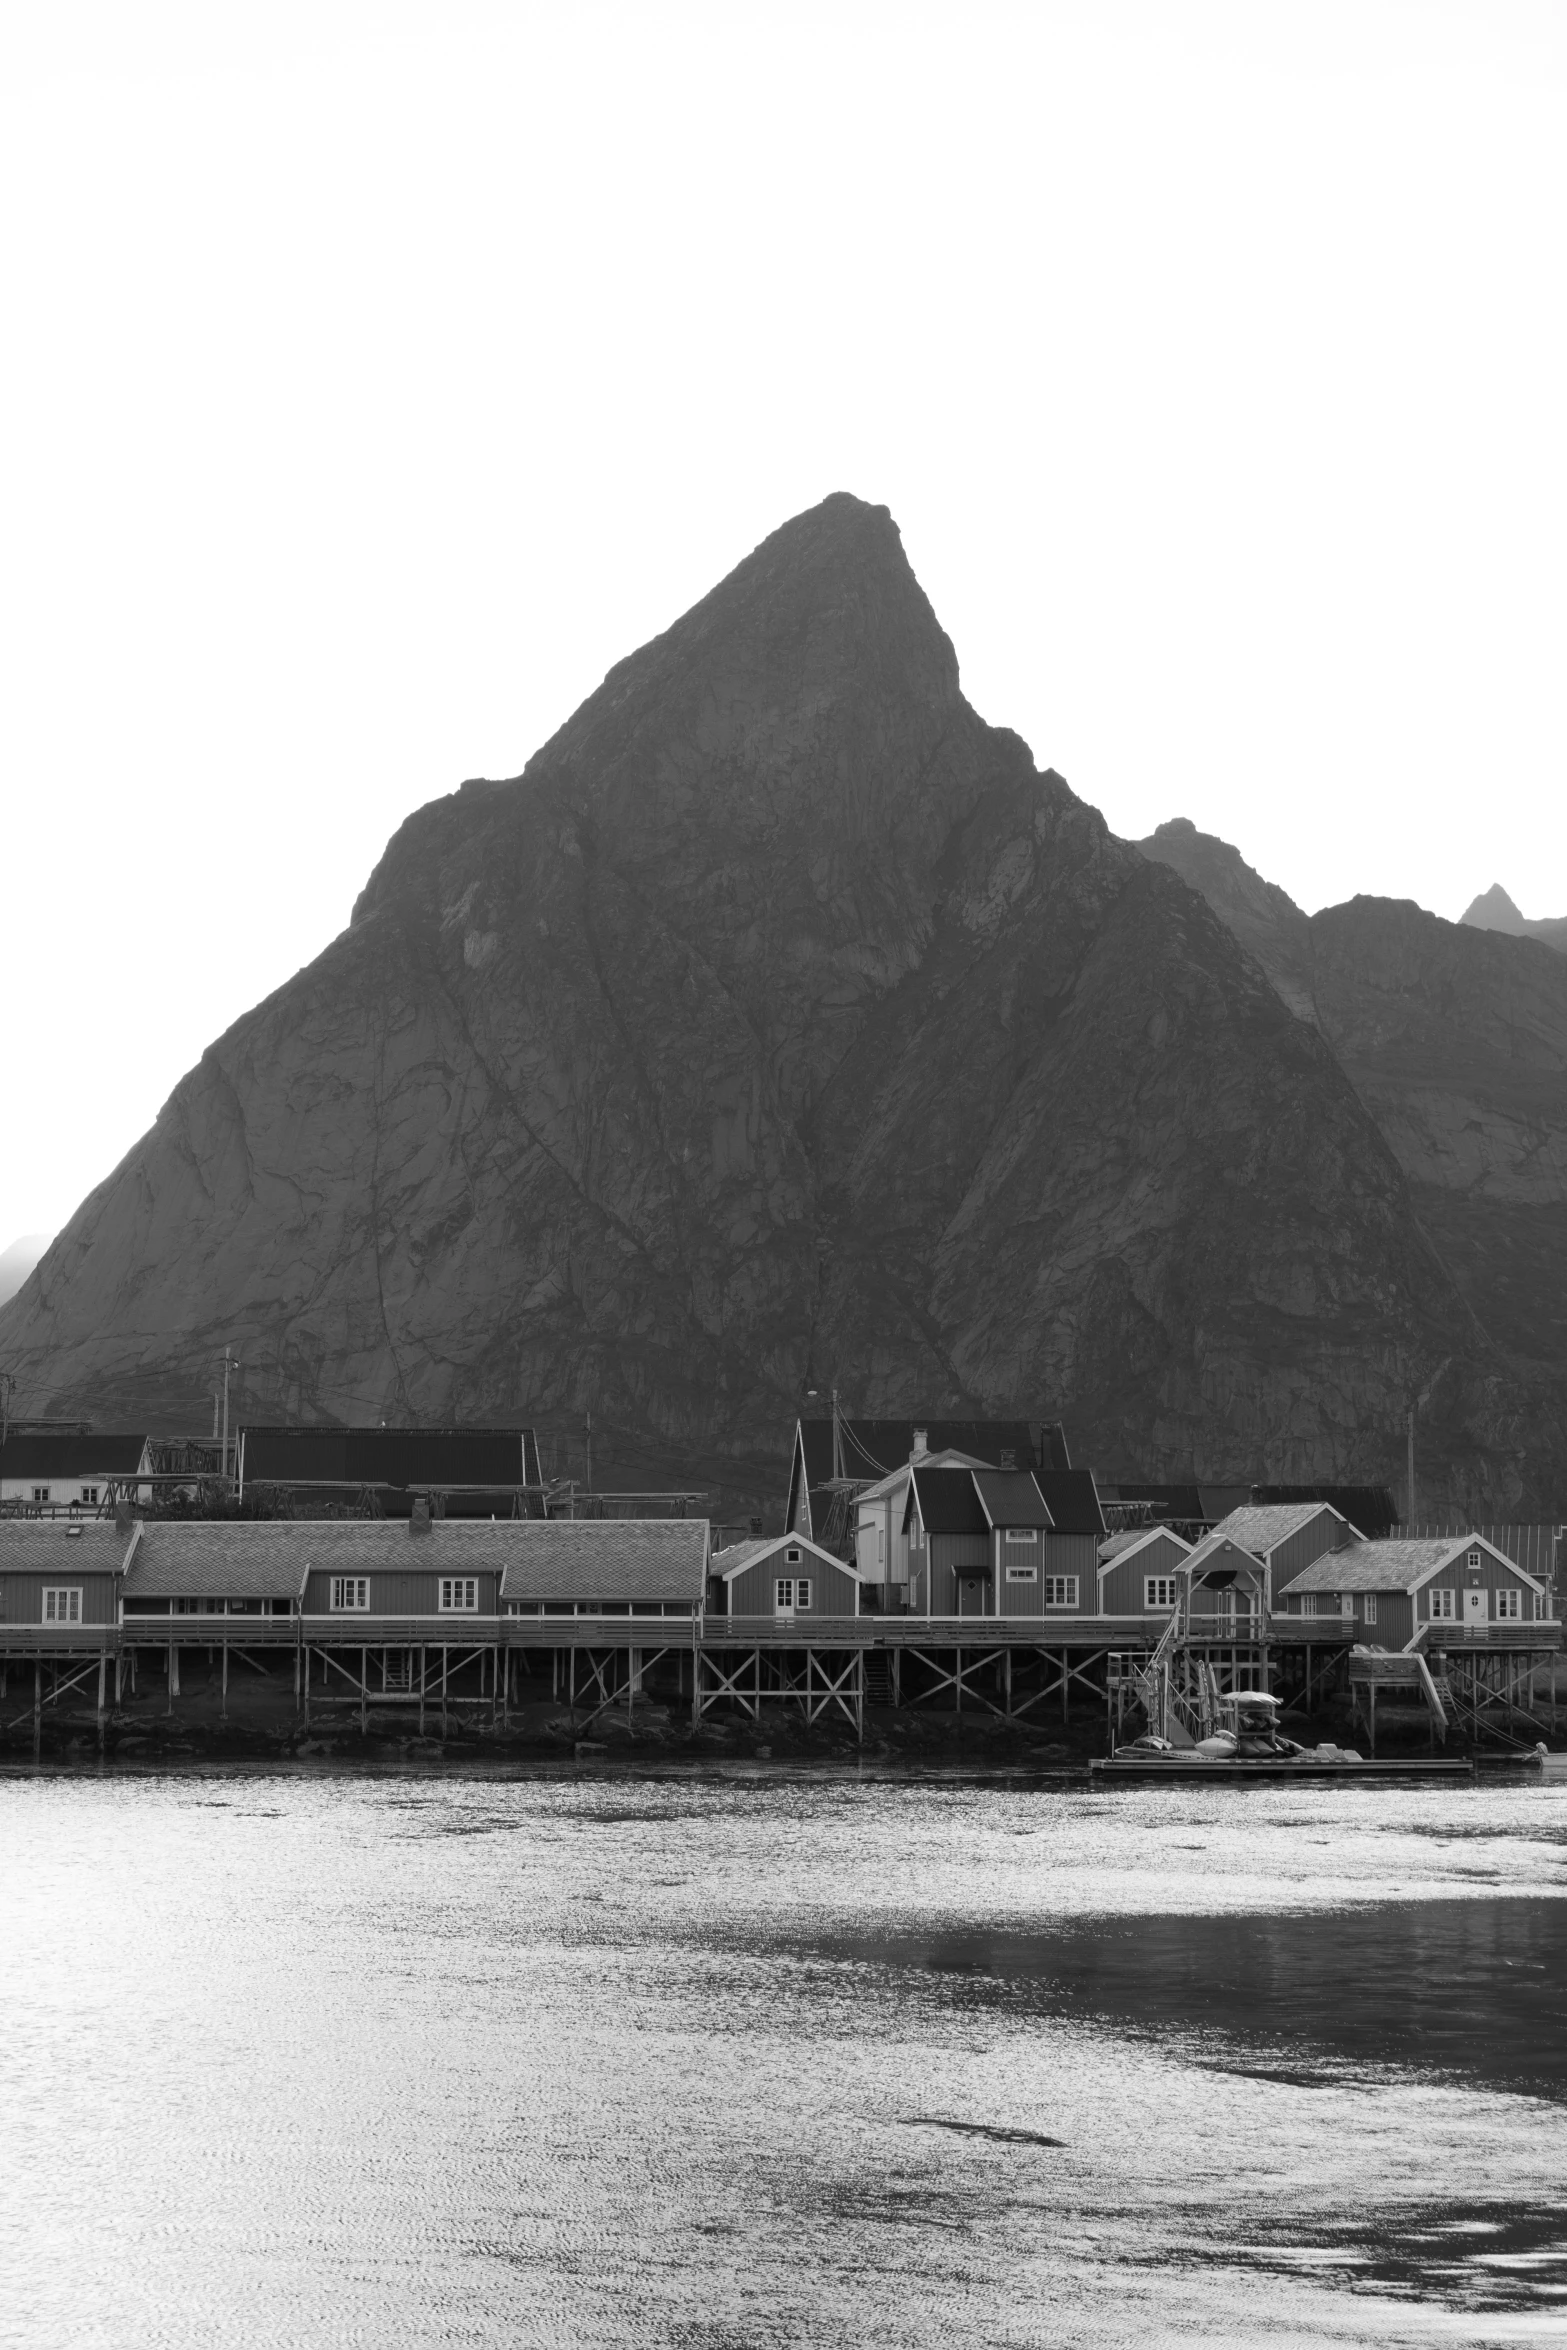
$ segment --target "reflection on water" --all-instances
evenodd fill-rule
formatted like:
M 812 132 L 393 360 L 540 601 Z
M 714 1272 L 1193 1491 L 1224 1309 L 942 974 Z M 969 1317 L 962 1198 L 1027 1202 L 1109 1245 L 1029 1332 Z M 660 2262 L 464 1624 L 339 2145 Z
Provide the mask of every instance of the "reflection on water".
M 681 2350 L 770 2350 L 770 2345 L 1395 2343 L 1567 2339 L 1567 1788 L 1061 1792 L 1020 1783 L 730 1772 L 411 1779 L 285 1774 L 0 1779 L 0 1948 L 10 1995 L 0 2057 L 0 2341 L 25 2345 L 679 2345 Z

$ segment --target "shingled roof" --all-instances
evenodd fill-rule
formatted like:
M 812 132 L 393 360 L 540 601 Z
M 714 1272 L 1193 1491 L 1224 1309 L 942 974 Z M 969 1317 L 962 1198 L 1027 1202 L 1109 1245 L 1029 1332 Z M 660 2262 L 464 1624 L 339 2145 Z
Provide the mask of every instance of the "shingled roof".
M 501 1584 L 502 1601 L 527 1604 L 553 1601 L 658 1602 L 696 1607 L 703 1601 L 710 1531 L 706 1520 L 515 1521 L 490 1529 L 508 1537 L 508 1556 Z M 437 1532 L 468 1531 L 445 1526 Z
M 310 1559 L 305 1538 L 324 1530 L 314 1525 L 242 1521 L 145 1522 L 123 1585 L 126 1599 L 198 1597 L 241 1599 L 295 1599 L 303 1593 Z
M 86 1519 L 73 1522 L 58 1519 L 0 1519 L 0 1572 L 42 1573 L 50 1576 L 57 1571 L 118 1572 L 124 1561 L 131 1537 L 110 1519 Z
M 1481 1538 L 1468 1535 L 1451 1538 L 1393 1538 L 1356 1546 L 1315 1560 L 1284 1587 L 1287 1594 L 1325 1592 L 1408 1592 L 1481 1542 Z M 1499 1553 L 1497 1562 L 1524 1576 L 1527 1572 Z
M 1211 1531 L 1228 1538 L 1257 1558 L 1264 1559 L 1276 1547 L 1306 1526 L 1332 1505 L 1319 1501 L 1265 1505 L 1246 1505 L 1233 1510 Z

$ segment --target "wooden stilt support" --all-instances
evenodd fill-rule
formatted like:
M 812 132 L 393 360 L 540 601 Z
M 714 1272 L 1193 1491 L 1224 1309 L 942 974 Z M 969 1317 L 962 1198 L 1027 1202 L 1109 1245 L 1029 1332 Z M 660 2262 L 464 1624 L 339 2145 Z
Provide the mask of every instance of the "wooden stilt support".
M 220 1718 L 226 1722 L 228 1717 L 227 1710 L 227 1701 L 229 1677 L 229 1645 L 226 1638 L 222 1645 L 221 1657 Z
M 1009 1647 L 1004 1654 L 1003 1667 L 1004 1707 L 1007 1718 L 1011 1719 L 1013 1715 L 1013 1659 L 1012 1652 Z
M 446 1737 L 448 1730 L 448 1699 L 449 1649 L 443 1645 L 441 1653 L 442 1660 L 441 1697 L 441 1724 L 443 1740 Z
M 367 1733 L 368 1721 L 367 1703 L 368 1699 L 368 1647 L 361 1648 L 360 1719 L 361 1737 Z
M 1061 1696 L 1063 1725 L 1067 1722 L 1069 1715 L 1069 1701 L 1071 1670 L 1069 1653 L 1063 1649 L 1061 1653 Z
M 427 1650 L 422 1645 L 418 1651 L 419 1693 L 419 1734 L 422 1739 L 425 1734 L 426 1718 L 426 1696 Z
M 167 1693 L 167 1713 L 172 1716 L 175 1698 L 178 1693 L 178 1652 L 177 1645 L 171 1641 L 168 1652 Z
M 33 1728 L 33 1760 L 39 1760 L 41 1752 L 42 1682 L 42 1664 L 35 1659 L 34 1680 Z
M 106 1653 L 100 1652 L 98 1668 L 97 1703 L 97 1741 L 101 1753 L 105 1743 L 105 1730 L 107 1659 Z

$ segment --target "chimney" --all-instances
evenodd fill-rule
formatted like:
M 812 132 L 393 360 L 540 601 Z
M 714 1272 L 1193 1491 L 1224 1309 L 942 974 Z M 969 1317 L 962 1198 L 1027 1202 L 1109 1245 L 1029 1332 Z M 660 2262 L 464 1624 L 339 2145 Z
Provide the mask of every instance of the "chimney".
M 431 1513 L 429 1501 L 422 1496 L 415 1499 L 411 1512 L 408 1530 L 411 1537 L 427 1536 L 431 1530 Z
M 913 1434 L 913 1446 L 912 1459 L 916 1462 L 923 1460 L 928 1453 L 928 1433 L 925 1428 L 915 1427 Z

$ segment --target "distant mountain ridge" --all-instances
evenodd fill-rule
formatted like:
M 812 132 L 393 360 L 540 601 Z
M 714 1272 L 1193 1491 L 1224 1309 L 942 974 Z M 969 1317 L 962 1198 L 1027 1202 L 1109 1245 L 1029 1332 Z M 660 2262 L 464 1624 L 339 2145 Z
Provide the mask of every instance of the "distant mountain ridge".
M 1567 917 L 1530 920 L 1524 917 L 1506 891 L 1497 883 L 1491 889 L 1474 899 L 1461 918 L 1464 924 L 1515 936 L 1532 938 L 1567 955 Z
M 1408 1177 L 1419 1216 L 1483 1328 L 1505 1350 L 1557 1374 L 1567 1359 L 1567 963 L 1496 927 L 1448 923 L 1406 901 L 1359 897 L 1308 918 L 1277 886 L 1263 881 L 1230 845 L 1180 819 L 1163 825 L 1139 847 L 1184 875 L 1267 970 L 1282 997 L 1326 1037 Z
M 1322 1003 L 1338 964 L 1283 895 L 1227 864 L 1229 910 L 1109 829 L 1016 735 L 980 720 L 887 510 L 838 494 L 782 526 L 672 627 L 620 663 L 517 778 L 473 782 L 417 811 L 389 842 L 340 938 L 206 1050 L 125 1161 L 84 1202 L 0 1322 L 20 1409 L 189 1422 L 225 1343 L 243 1358 L 242 1412 L 271 1419 L 507 1420 L 578 1431 L 590 1409 L 601 1483 L 711 1482 L 732 1496 L 776 1497 L 801 1399 L 832 1386 L 855 1417 L 1064 1419 L 1075 1458 L 1113 1477 L 1382 1483 L 1401 1476 L 1406 1403 L 1421 1394 L 1425 1506 L 1542 1513 L 1567 1494 L 1563 1394 L 1489 1335 L 1452 1275 L 1381 1125 L 1337 1058 Z M 1441 925 L 1474 955 L 1559 968 L 1532 946 Z

